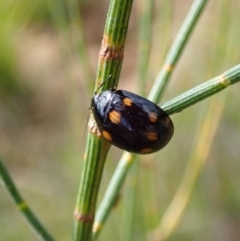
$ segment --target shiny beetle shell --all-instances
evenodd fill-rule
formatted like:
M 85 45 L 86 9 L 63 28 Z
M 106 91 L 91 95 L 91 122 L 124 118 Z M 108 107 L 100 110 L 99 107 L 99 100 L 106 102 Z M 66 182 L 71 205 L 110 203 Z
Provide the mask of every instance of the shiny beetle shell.
M 123 90 L 110 89 L 94 96 L 91 102 L 91 106 L 94 117 L 102 137 L 114 145 L 129 152 L 141 154 L 147 154 L 155 152 L 163 148 L 172 138 L 174 131 L 174 126 L 169 116 L 158 106 L 152 102 L 136 94 Z

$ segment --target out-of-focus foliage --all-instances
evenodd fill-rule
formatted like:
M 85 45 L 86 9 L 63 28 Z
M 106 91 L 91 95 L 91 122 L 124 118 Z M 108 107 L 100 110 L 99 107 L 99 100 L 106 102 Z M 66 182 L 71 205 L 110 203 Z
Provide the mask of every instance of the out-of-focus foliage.
M 26 1 L 14 0 L 0 0 L 0 154 L 24 197 L 36 213 L 58 240 L 69 240 L 72 230 L 72 217 L 81 169 L 85 142 L 82 138 L 82 134 L 91 96 L 77 54 L 78 46 L 73 44 L 75 39 L 72 22 L 63 29 L 57 25 L 52 14 L 52 6 L 63 7 L 65 16 L 59 16 L 65 18 L 71 13 L 69 6 L 75 1 L 51 1 L 51 6 L 47 0 Z M 178 227 L 169 240 L 187 241 L 228 240 L 234 241 L 239 239 L 240 211 L 240 157 L 240 137 L 239 86 L 237 84 L 218 94 L 226 103 L 223 115 L 215 137 L 205 166 L 197 182 L 189 204 Z M 103 230 L 99 240 L 125 240 L 131 231 L 132 240 L 141 241 L 155 228 L 177 189 L 185 168 L 192 145 L 197 126 L 204 120 L 210 100 L 206 100 L 180 113 L 172 116 L 175 126 L 175 134 L 172 141 L 166 148 L 155 155 L 139 157 L 140 166 L 135 169 L 139 177 L 136 181 L 129 178 L 122 192 L 119 202 Z M 177 67 L 163 100 L 167 100 L 217 75 L 240 62 L 239 0 L 225 1 L 211 0 L 207 6 Z M 164 1 L 155 1 L 151 60 L 149 72 L 149 88 L 160 67 L 168 49 L 188 11 L 192 1 L 167 1 L 169 5 Z M 83 26 L 92 68 L 96 67 L 108 1 L 84 1 L 79 9 L 83 20 Z M 19 240 L 37 240 L 9 199 L 4 189 L 0 186 L 0 239 L 12 241 Z M 138 12 L 138 1 L 135 1 L 125 51 L 124 63 L 120 81 L 120 88 L 132 91 L 136 90 L 136 79 Z M 120 150 L 112 147 L 104 171 L 100 200 L 121 154 Z M 134 210 L 134 216 L 130 218 L 128 210 Z M 133 230 L 127 230 L 131 223 Z M 228 27 L 222 32 L 225 23 Z

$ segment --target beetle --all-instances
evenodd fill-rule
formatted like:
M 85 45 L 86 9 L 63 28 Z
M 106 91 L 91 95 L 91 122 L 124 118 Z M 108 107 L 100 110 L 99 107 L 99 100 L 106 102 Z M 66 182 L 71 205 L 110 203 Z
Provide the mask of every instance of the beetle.
M 132 153 L 147 154 L 155 152 L 165 147 L 172 137 L 174 132 L 174 126 L 170 118 L 167 113 L 154 103 L 147 99 L 131 92 L 124 90 L 118 90 L 115 88 L 111 88 L 93 96 L 91 100 L 91 109 L 98 128 L 103 138 L 119 148 Z

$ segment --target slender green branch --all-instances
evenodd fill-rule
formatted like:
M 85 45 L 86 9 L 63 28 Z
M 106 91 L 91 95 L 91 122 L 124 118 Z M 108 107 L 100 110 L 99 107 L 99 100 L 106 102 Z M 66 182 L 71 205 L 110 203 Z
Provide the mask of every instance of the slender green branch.
M 164 91 L 175 67 L 185 47 L 196 24 L 199 19 L 202 12 L 208 1 L 209 0 L 195 0 L 192 5 L 190 10 L 177 35 L 175 40 L 170 49 L 168 53 L 162 68 L 159 73 L 154 84 L 153 84 L 152 88 L 148 97 L 148 99 L 156 103 L 161 98 Z
M 90 240 L 92 229 L 95 213 L 95 209 L 98 191 L 99 189 L 101 178 L 106 156 L 110 146 L 109 146 L 107 142 L 102 142 L 94 140 L 93 134 L 89 134 L 87 142 L 87 148 L 86 152 L 84 156 L 84 164 L 80 183 L 79 192 L 77 197 L 77 201 L 74 213 L 75 218 L 73 240 L 81 240 L 85 241 Z M 91 161 L 96 160 L 98 161 Z
M 131 165 L 134 160 L 136 155 L 135 154 L 131 154 L 125 151 L 122 157 L 119 162 L 118 166 L 114 174 L 106 191 L 103 199 L 100 205 L 96 214 L 96 218 L 94 223 L 93 232 L 93 239 L 95 240 L 98 236 L 111 210 L 111 206 L 112 208 L 118 196 L 120 190 L 125 180 L 126 175 Z
M 61 47 L 64 47 L 64 52 L 62 57 L 63 65 L 66 58 L 65 54 L 71 55 L 75 51 L 82 67 L 81 69 L 83 73 L 84 77 L 87 81 L 88 86 L 92 88 L 91 83 L 92 78 L 93 80 L 93 75 L 89 58 L 87 52 L 87 46 L 85 41 L 83 28 L 82 21 L 79 10 L 79 2 L 76 0 L 71 1 L 71 3 L 68 1 L 48 0 L 49 9 L 51 14 L 52 20 L 61 41 Z
M 232 85 L 240 81 L 240 65 L 238 65 L 223 73 L 223 74 L 193 88 L 193 89 L 189 90 L 182 94 L 169 101 L 164 103 L 161 107 L 163 109 L 170 115 L 181 111 L 191 106 L 204 99 L 209 97 L 214 94 L 224 89 L 230 85 Z
M 128 24 L 130 16 L 132 5 L 133 0 L 111 0 L 105 26 L 103 38 L 99 54 L 99 58 L 97 76 L 96 81 L 95 90 L 98 89 L 99 84 L 104 80 L 108 79 L 102 88 L 102 90 L 117 86 L 118 81 L 120 74 L 124 53 L 124 45 L 127 33 Z M 107 77 L 111 76 L 111 78 Z
M 211 102 L 209 109 L 201 126 L 196 130 L 195 137 L 197 137 L 192 149 L 189 155 L 188 162 L 186 167 L 182 178 L 179 182 L 178 188 L 175 194 L 166 211 L 163 215 L 158 225 L 155 229 L 153 234 L 154 240 L 167 240 L 177 226 L 180 221 L 184 211 L 189 201 L 196 181 L 203 168 L 208 156 L 222 116 L 224 109 L 225 103 L 220 96 L 215 96 Z
M 154 240 L 168 240 L 178 225 L 190 200 L 196 181 L 201 173 L 207 160 L 213 144 L 216 133 L 219 126 L 226 103 L 225 99 L 226 95 L 224 95 L 214 95 L 209 102 L 208 100 L 209 106 L 207 111 L 194 132 L 194 136 L 187 163 L 182 178 L 179 182 L 179 185 L 172 199 L 163 215 L 161 215 L 160 221 L 153 233 Z M 212 52 L 211 63 L 209 67 L 210 72 L 214 72 L 221 67 L 225 59 L 226 53 L 227 40 L 229 36 L 229 22 L 231 14 L 230 5 L 225 1 L 221 1 L 221 11 L 219 15 L 219 19 L 218 24 L 214 30 L 216 36 L 221 36 L 221 39 L 215 37 L 212 43 L 214 47 Z M 229 76 L 229 71 L 227 74 L 228 81 L 225 76 L 218 79 L 221 80 L 233 83 L 237 76 Z M 210 92 L 211 80 L 209 84 L 208 90 L 202 92 Z M 226 83 L 219 82 L 219 86 L 226 85 Z M 218 89 L 217 86 L 213 86 L 213 91 Z M 201 92 L 201 88 L 197 88 L 197 91 Z M 230 70 L 233 74 L 235 71 Z M 201 85 L 206 85 L 206 83 Z
M 75 211 L 75 217 L 73 237 L 73 241 L 87 241 L 91 239 L 93 222 L 94 220 L 97 197 L 106 156 L 110 146 L 110 144 L 98 137 L 93 124 L 90 128 L 90 132 L 88 138 L 85 155 L 84 156 L 84 163 L 77 200 Z M 101 47 L 99 57 L 98 69 L 95 87 L 95 91 L 106 78 L 107 80 L 102 88 L 103 89 L 109 88 L 113 86 L 117 86 L 123 59 L 124 47 L 130 14 L 132 6 L 132 0 L 111 0 L 109 8 L 104 33 Z M 107 78 L 110 76 L 111 74 L 111 78 Z M 92 122 L 90 119 L 90 125 Z
M 52 236 L 44 227 L 37 218 L 22 197 L 18 191 L 7 170 L 3 164 L 1 158 L 0 159 L 0 174 L 2 178 L 3 182 L 2 183 L 5 187 L 13 201 L 17 206 L 19 210 L 29 225 L 33 230 L 41 239 L 41 240 L 48 241 L 53 241 L 55 240 Z
M 139 2 L 141 10 L 139 29 L 139 34 L 138 55 L 137 63 L 138 85 L 138 93 L 143 96 L 145 96 L 145 85 L 147 80 L 149 61 L 151 46 L 152 31 L 153 19 L 153 0 L 146 0 Z
M 79 7 L 81 7 L 81 3 L 77 0 L 74 0 L 66 3 L 68 3 L 68 8 L 71 27 L 71 32 L 74 39 L 74 46 L 77 52 L 79 60 L 80 60 L 80 65 L 82 66 L 81 70 L 82 70 L 84 74 L 84 78 L 88 80 L 89 85 L 92 89 L 93 86 L 91 85 L 92 83 L 91 81 L 94 77 L 91 67 L 90 61 L 88 53 L 88 47 L 86 43 L 83 25 L 82 22 L 82 17 L 79 10 Z

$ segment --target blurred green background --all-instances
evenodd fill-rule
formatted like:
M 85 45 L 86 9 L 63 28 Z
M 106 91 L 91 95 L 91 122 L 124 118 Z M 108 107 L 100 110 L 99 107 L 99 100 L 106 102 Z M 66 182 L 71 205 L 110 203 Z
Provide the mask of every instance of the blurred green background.
M 59 0 L 37 1 L 0 0 L 0 154 L 19 189 L 28 203 L 57 240 L 69 240 L 72 232 L 73 212 L 81 173 L 83 153 L 86 139 L 81 138 L 92 94 L 99 50 L 109 1 L 67 1 Z M 237 84 L 218 94 L 225 103 L 224 111 L 210 150 L 206 163 L 197 181 L 189 203 L 177 227 L 168 240 L 199 240 L 238 241 L 240 236 L 240 149 L 240 138 L 239 85 Z M 134 167 L 122 191 L 119 201 L 98 240 L 145 240 L 154 229 L 175 194 L 182 176 L 195 138 L 196 129 L 204 121 L 211 98 L 171 117 L 175 125 L 175 135 L 167 147 L 154 155 L 140 156 L 138 161 L 139 167 Z M 211 0 L 207 6 L 174 73 L 163 100 L 168 100 L 189 89 L 221 73 L 239 63 L 240 57 L 240 27 L 239 22 L 240 4 L 239 0 Z M 147 88 L 149 90 L 169 48 L 193 1 L 155 1 L 153 21 L 153 31 Z M 38 240 L 10 200 L 2 185 L 0 191 L 0 240 Z M 137 50 L 140 1 L 134 1 L 125 50 L 125 54 L 119 88 L 136 92 L 138 88 L 136 67 L 138 55 Z M 122 153 L 119 149 L 112 147 L 106 162 L 99 198 L 100 201 Z M 129 218 L 129 209 L 134 209 L 134 216 Z M 138 179 L 131 178 L 138 171 Z M 82 46 L 85 41 L 86 47 Z

